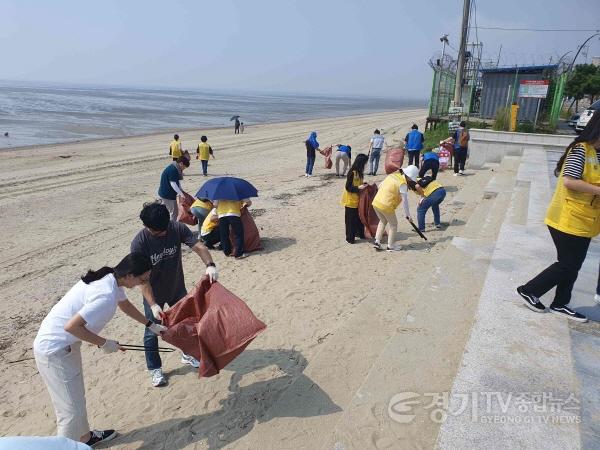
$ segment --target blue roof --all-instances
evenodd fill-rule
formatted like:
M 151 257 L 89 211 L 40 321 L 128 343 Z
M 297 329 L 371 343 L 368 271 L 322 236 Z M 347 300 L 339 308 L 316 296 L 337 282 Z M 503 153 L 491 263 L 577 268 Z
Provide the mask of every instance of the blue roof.
M 516 66 L 508 67 L 489 68 L 479 69 L 483 73 L 514 73 L 518 71 L 520 73 L 538 73 L 542 72 L 546 70 L 555 70 L 559 68 L 558 64 L 554 65 L 548 65 L 528 66 L 514 67 Z

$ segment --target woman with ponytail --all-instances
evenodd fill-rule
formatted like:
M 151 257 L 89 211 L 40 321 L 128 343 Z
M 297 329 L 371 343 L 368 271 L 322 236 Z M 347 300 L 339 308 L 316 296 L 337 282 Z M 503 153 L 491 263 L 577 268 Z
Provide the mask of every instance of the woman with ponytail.
M 87 419 L 86 403 L 80 349 L 82 340 L 97 346 L 108 354 L 122 350 L 117 341 L 102 337 L 98 334 L 115 314 L 117 306 L 127 315 L 158 335 L 167 329 L 163 326 L 149 321 L 127 298 L 123 288 L 131 288 L 148 282 L 152 265 L 150 258 L 138 253 L 130 253 L 114 267 L 103 267 L 96 271 L 89 270 L 64 296 L 51 310 L 42 322 L 33 346 L 35 359 L 39 372 L 47 387 L 57 416 L 57 434 L 93 446 L 98 443 L 110 440 L 116 436 L 115 430 L 91 431 Z
M 557 261 L 524 285 L 518 287 L 517 292 L 532 311 L 544 312 L 546 308 L 538 299 L 556 286 L 555 298 L 549 308 L 550 312 L 581 322 L 586 322 L 588 318 L 566 306 L 570 303 L 572 289 L 585 258 L 591 239 L 600 233 L 600 164 L 598 158 L 600 147 L 600 113 L 596 113 L 582 132 L 567 148 L 558 162 L 554 172 L 558 179 L 556 189 L 546 214 L 545 222 L 548 227 L 557 251 Z

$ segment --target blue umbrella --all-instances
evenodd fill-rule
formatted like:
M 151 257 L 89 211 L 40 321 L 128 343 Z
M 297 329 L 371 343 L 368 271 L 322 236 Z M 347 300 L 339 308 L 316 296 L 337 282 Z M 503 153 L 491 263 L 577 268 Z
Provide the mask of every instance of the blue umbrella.
M 196 194 L 196 198 L 203 198 L 211 200 L 240 200 L 252 197 L 257 197 L 258 195 L 257 189 L 250 183 L 244 179 L 233 177 L 216 177 L 203 184 Z

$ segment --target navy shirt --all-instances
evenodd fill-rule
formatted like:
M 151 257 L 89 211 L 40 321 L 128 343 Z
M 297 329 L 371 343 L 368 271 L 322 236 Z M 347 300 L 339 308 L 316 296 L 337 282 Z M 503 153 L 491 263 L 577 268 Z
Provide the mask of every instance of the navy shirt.
M 159 188 L 158 193 L 159 197 L 170 200 L 175 200 L 177 197 L 177 192 L 171 187 L 170 183 L 171 181 L 175 182 L 179 185 L 179 180 L 182 179 L 182 175 L 175 161 L 166 167 L 163 171 L 161 175 Z

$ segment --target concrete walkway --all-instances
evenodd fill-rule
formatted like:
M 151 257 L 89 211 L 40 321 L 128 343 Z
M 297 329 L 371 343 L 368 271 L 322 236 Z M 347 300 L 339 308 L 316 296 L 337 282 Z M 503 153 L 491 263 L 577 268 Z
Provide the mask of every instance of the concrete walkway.
M 543 219 L 553 188 L 549 170 L 540 172 L 540 167 L 554 168 L 556 156 L 539 149 L 527 149 L 522 156 L 513 196 L 492 255 L 492 260 L 482 292 L 475 322 L 449 398 L 448 416 L 440 430 L 437 447 L 443 449 L 469 448 L 536 449 L 600 449 L 600 396 L 597 391 L 600 383 L 600 325 L 594 321 L 584 324 L 576 324 L 548 313 L 540 314 L 528 310 L 518 298 L 514 289 L 555 260 L 555 251 Z M 576 285 L 571 305 L 595 321 L 600 321 L 600 308 L 593 300 L 598 272 L 598 247 L 593 243 Z M 550 292 L 542 300 L 547 305 L 553 296 Z

